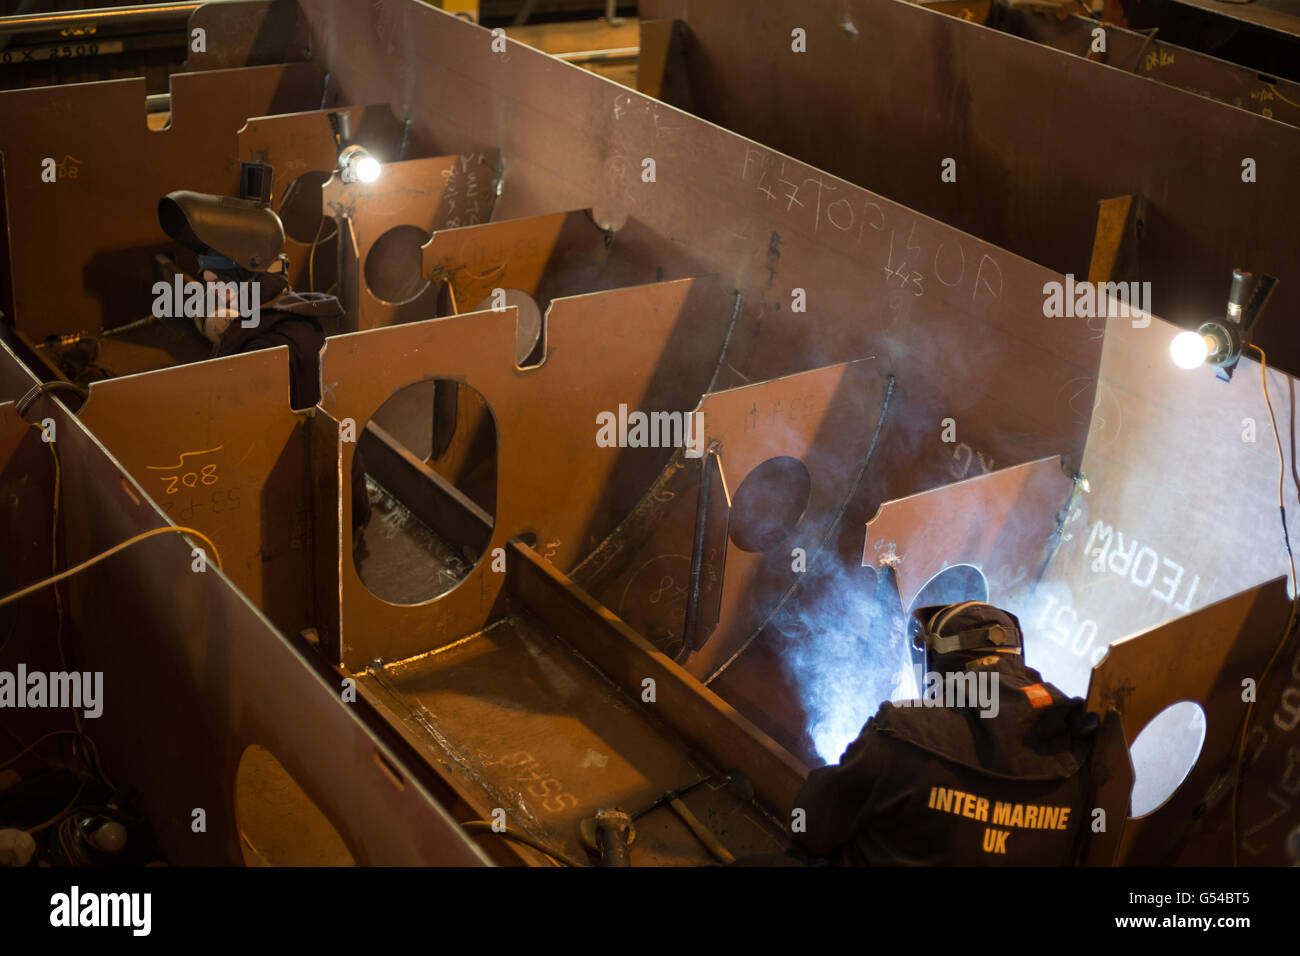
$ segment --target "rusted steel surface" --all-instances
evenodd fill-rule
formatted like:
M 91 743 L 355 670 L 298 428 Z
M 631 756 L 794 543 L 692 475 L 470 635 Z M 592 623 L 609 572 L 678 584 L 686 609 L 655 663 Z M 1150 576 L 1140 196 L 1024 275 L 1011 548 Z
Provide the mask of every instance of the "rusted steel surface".
M 671 235 L 654 231 L 636 219 L 625 220 L 616 231 L 595 224 L 590 209 L 502 220 L 477 226 L 436 232 L 423 249 L 424 276 L 447 283 L 455 312 L 489 308 L 494 289 L 525 293 L 542 313 L 553 298 L 680 278 L 708 270 L 701 265 L 699 251 L 686 248 Z
M 987 23 L 994 5 L 992 0 L 906 0 L 928 9 L 964 20 L 982 24 Z
M 1042 585 L 1033 602 L 1019 609 L 1024 624 L 1047 635 L 1057 644 L 1057 682 L 1081 692 L 1088 667 L 1098 660 L 1109 642 L 1144 628 L 1162 624 L 1287 572 L 1278 504 L 1279 463 L 1256 360 L 1244 359 L 1230 384 L 1216 380 L 1213 369 L 1181 370 L 1169 360 L 1168 344 L 1177 330 L 1157 319 L 1143 329 L 1122 318 L 1108 321 L 1090 438 L 1081 469 L 1090 490 L 1077 496 L 1062 528 L 1062 543 L 1045 569 Z M 1292 541 L 1300 531 L 1295 506 L 1296 483 L 1292 474 L 1294 379 L 1271 370 L 1268 386 L 1286 450 L 1285 498 Z
M 200 742 L 228 774 L 238 754 L 223 732 L 266 741 L 332 817 L 388 811 L 380 783 L 319 799 L 326 780 L 374 763 L 363 732 L 338 728 L 337 697 L 260 614 L 288 632 L 311 625 L 324 658 L 355 673 L 378 658 L 362 692 L 432 767 L 443 766 L 462 810 L 490 811 L 492 795 L 520 791 L 514 769 L 566 783 L 545 761 L 578 768 L 607 711 L 619 713 L 618 777 L 608 791 L 584 782 L 583 809 L 687 784 L 676 772 L 738 763 L 778 813 L 828 734 L 797 659 L 836 643 L 855 655 L 944 562 L 977 563 L 1029 631 L 1031 665 L 1075 693 L 1108 643 L 1272 580 L 1285 566 L 1276 506 L 1276 459 L 1252 361 L 1227 385 L 1168 363 L 1171 326 L 1155 318 L 1048 317 L 1045 285 L 1065 277 L 769 149 L 513 43 L 494 53 L 488 33 L 412 1 L 302 0 L 319 82 L 288 109 L 383 102 L 410 124 L 406 155 L 493 156 L 486 169 L 504 171 L 491 222 L 450 230 L 453 210 L 416 209 L 423 252 L 377 250 L 379 234 L 412 218 L 405 201 L 441 188 L 404 161 L 338 204 L 363 239 L 353 245 L 357 290 L 372 255 L 380 275 L 450 282 L 458 314 L 433 320 L 432 282 L 413 314 L 384 311 L 382 321 L 423 320 L 331 338 L 324 357 L 322 408 L 290 414 L 282 353 L 252 355 L 99 384 L 83 418 L 135 477 L 226 441 L 227 425 L 253 444 L 238 473 L 256 488 L 257 509 L 210 525 L 234 541 L 219 592 L 191 580 L 188 542 L 149 542 L 78 580 L 75 613 L 84 646 L 100 612 L 150 628 L 138 697 L 158 696 L 162 721 L 202 700 Z M 1224 299 L 1217 253 L 1258 269 L 1288 262 L 1295 242 L 1277 231 L 1295 197 L 1279 177 L 1244 185 L 1231 150 L 1246 141 L 1265 170 L 1294 159 L 1290 127 L 904 5 L 849 5 L 856 35 L 822 10 L 805 14 L 817 55 L 788 65 L 789 27 L 764 4 L 748 6 L 731 24 L 772 69 L 747 69 L 744 92 L 773 130 L 792 103 L 812 128 L 803 140 L 903 198 L 1081 274 L 1096 249 L 1109 277 L 1126 269 L 1119 243 L 1097 241 L 1097 201 L 1130 194 L 1156 207 L 1143 221 L 1143 267 Z M 354 435 L 376 452 L 375 471 L 416 495 L 437 491 L 415 511 L 484 545 L 481 559 L 447 594 L 411 606 L 384 601 L 366 588 L 351 550 Z M 81 556 L 163 516 L 113 467 L 78 479 L 75 517 Z M 432 458 L 406 452 L 366 426 L 399 388 L 432 379 L 481 401 L 474 421 L 434 399 Z M 701 415 L 704 470 L 680 448 L 601 447 L 596 415 L 620 409 Z M 176 154 L 176 186 L 96 187 L 91 212 L 101 217 L 173 187 L 232 192 L 241 115 L 200 160 Z M 1066 122 L 1094 122 L 1116 147 L 1114 163 L 1050 154 L 1030 167 L 1055 177 L 997 197 L 1023 125 L 1060 151 Z M 1251 827 L 1268 816 L 1294 736 L 1291 679 L 1279 663 L 1259 707 L 1274 723 L 1260 747 Z M 539 747 L 508 766 L 487 733 L 500 727 L 476 696 L 497 677 L 501 661 Z M 347 843 L 359 860 L 461 855 L 468 845 L 439 820 L 419 848 L 396 848 L 397 814 Z M 834 96 L 891 88 L 892 75 L 914 81 L 908 96 L 864 118 L 863 135 L 884 146 L 860 151 L 831 117 Z M 863 526 L 885 501 L 877 533 L 912 507 L 920 516 L 886 539 L 904 546 L 900 596 L 863 566 Z M 485 499 L 461 486 L 474 422 L 489 423 L 498 452 Z M 652 675 L 672 712 L 650 730 L 614 706 Z M 537 352 L 520 352 L 520 306 L 479 312 L 497 287 L 535 303 Z M 48 241 L 44 250 L 99 257 L 111 242 L 98 220 L 90 235 Z M 240 696 L 275 685 L 281 665 L 310 712 L 285 716 L 291 696 L 255 704 Z M 118 727 L 114 754 L 139 779 L 148 765 L 125 745 L 147 716 L 142 706 Z M 947 142 L 960 144 L 958 183 L 938 185 L 938 159 L 916 157 Z M 182 859 L 229 859 L 229 845 L 204 857 L 175 823 L 167 846 Z M 351 742 L 336 755 L 302 729 L 318 717 Z M 275 151 L 329 161 L 315 129 Z M 142 737 L 169 754 L 189 725 L 179 719 Z M 1291 422 L 1293 379 L 1272 373 L 1279 422 Z M 872 707 L 890 691 L 873 672 L 853 692 Z M 269 69 L 294 87 L 294 67 L 232 71 L 254 88 Z M 103 152 L 124 123 L 104 120 L 86 142 Z M 574 853 L 573 805 L 550 834 Z M 11 218 L 10 242 L 26 249 L 39 230 Z M 185 792 L 182 780 L 159 784 L 159 812 Z M 5 152 L 9 210 L 37 208 L 16 193 Z M 510 802 L 522 821 L 549 788 Z M 129 589 L 109 573 L 120 565 L 153 590 Z M 1149 129 L 1121 126 L 1129 108 L 1150 112 Z M 57 140 L 53 122 L 31 117 L 41 145 Z M 950 102 L 963 124 L 956 133 L 931 104 Z M 80 313 L 53 311 L 60 331 L 82 327 Z M 123 410 L 104 419 L 94 404 L 117 393 Z M 123 255 L 149 262 L 153 232 Z M 67 102 L 103 104 L 112 83 Z M 548 708 L 573 704 L 574 734 Z M 1073 115 L 1086 86 L 1102 103 Z M 185 178 L 208 163 L 215 187 Z M 190 677 L 163 687 L 164 663 Z M 126 635 L 116 635 L 101 653 L 125 654 Z M 16 291 L 45 290 L 28 269 Z M 214 763 L 183 763 L 211 783 Z M 1200 165 L 1148 158 L 1206 154 Z M 831 101 L 800 91 L 827 80 Z M 357 303 L 349 312 L 368 325 L 376 313 Z M 660 861 L 682 858 L 666 835 Z M 722 4 L 690 12 L 711 24 Z M 1212 723 L 1233 717 L 1214 697 Z M 535 534 L 536 554 L 510 542 Z
M 190 542 L 177 533 L 141 542 L 69 579 L 65 584 L 66 636 L 70 667 L 104 673 L 103 713 L 89 728 L 116 783 L 131 788 L 167 860 L 183 864 L 236 864 L 242 861 L 233 787 L 240 756 L 251 743 L 268 747 L 333 824 L 357 863 L 403 865 L 438 861 L 474 865 L 487 862 L 423 785 L 403 769 L 403 763 L 342 699 L 338 686 L 325 681 L 215 567 L 193 573 Z M 66 565 L 74 565 L 136 534 L 169 523 L 162 512 L 78 420 L 49 398 L 38 398 L 29 414 L 38 420 L 53 418 L 61 469 L 60 513 Z M 193 830 L 194 808 L 205 810 L 206 831 Z
M 640 49 L 637 62 L 636 89 L 644 94 L 688 110 L 688 87 L 684 80 L 683 46 L 686 34 L 685 25 L 678 20 L 646 20 L 640 23 Z
M 719 622 L 713 634 L 684 663 L 699 678 L 709 680 L 752 640 L 803 573 L 793 567 L 796 548 L 814 562 L 833 544 L 842 514 L 857 491 L 860 473 L 871 466 L 872 439 L 889 399 L 889 384 L 879 361 L 868 359 L 709 395 L 701 404 L 707 445 L 716 442 L 731 502 Z
M 687 410 L 705 385 L 720 352 L 729 315 L 715 278 L 685 280 L 555 300 L 546 316 L 545 360 L 533 369 L 515 367 L 515 310 L 474 313 L 331 338 L 324 357 L 322 407 L 338 420 L 352 419 L 359 430 L 398 387 L 432 377 L 458 380 L 480 392 L 491 411 L 499 440 L 497 505 L 488 554 L 517 534 L 533 530 L 544 555 L 562 569 L 574 563 L 634 505 L 642 489 L 670 454 L 663 448 L 601 448 L 596 441 L 597 414 L 620 407 Z M 481 626 L 500 595 L 504 578 L 484 557 L 452 592 L 415 607 L 393 606 L 373 596 L 362 584 L 351 561 L 343 560 L 343 662 L 352 669 L 373 659 L 398 660 L 446 644 Z M 349 474 L 355 446 L 343 444 L 342 474 Z M 344 498 L 343 528 L 352 528 L 351 501 Z M 672 374 L 665 374 L 662 363 L 672 356 Z
M 1135 281 L 1138 274 L 1138 246 L 1144 223 L 1145 202 L 1130 195 L 1102 200 L 1098 203 L 1096 231 L 1087 275 L 1090 282 L 1099 283 L 1123 281 Z
M 977 385 L 1005 369 L 1041 368 L 1045 388 L 1095 366 L 1096 346 L 1081 323 L 1065 328 L 1041 322 L 1042 283 L 1053 274 L 883 199 L 630 91 L 609 86 L 525 47 L 509 44 L 508 61 L 491 53 L 488 34 L 416 4 L 380 3 L 365 17 L 346 4 L 317 0 L 304 4 L 342 91 L 352 100 L 368 101 L 370 91 L 391 93 L 407 87 L 446 90 L 437 108 L 416 97 L 390 97 L 396 112 L 412 115 L 412 147 L 445 142 L 500 149 L 507 176 L 494 216 L 506 219 L 590 206 L 597 224 L 616 230 L 630 217 L 693 253 L 697 272 L 717 271 L 744 299 L 727 363 L 744 377 L 723 370 L 725 387 L 877 353 L 888 345 L 905 387 L 922 349 L 940 334 L 955 334 L 953 350 L 987 358 L 980 374 L 945 368 L 936 403 L 965 405 L 977 396 L 1001 408 L 988 408 L 989 431 L 1019 437 L 994 439 L 993 457 L 1008 463 L 1060 452 L 1059 440 L 1034 442 L 1047 423 Z M 420 37 L 422 48 L 436 52 L 399 71 L 383 53 L 397 36 Z M 471 104 L 483 93 L 465 78 L 481 73 L 493 77 L 493 106 L 487 112 Z M 806 288 L 813 297 L 806 315 L 789 312 L 793 287 Z M 642 182 L 641 159 L 657 158 L 657 181 Z M 1050 430 L 1083 442 L 1067 420 L 1052 420 Z M 507 144 L 500 143 L 501 123 L 513 130 Z M 845 275 L 861 275 L 861 284 L 839 281 Z M 560 115 L 552 107 L 556 101 L 572 105 Z
M 437 230 L 421 248 L 423 277 L 446 283 L 450 288 L 452 309 L 457 312 L 477 311 L 495 289 L 516 289 L 538 300 L 544 274 L 551 263 L 588 266 L 604 257 L 611 236 L 592 222 L 589 211 L 578 211 L 489 223 L 476 227 L 470 222 L 463 228 Z
M 1111 709 L 1100 715 L 1092 758 L 1094 807 L 1105 811 L 1108 824 L 1104 831 L 1089 833 L 1081 862 L 1086 866 L 1116 866 L 1119 861 L 1119 854 L 1135 781 L 1135 773 L 1124 736 L 1122 719 L 1117 711 Z
M 756 793 L 778 817 L 790 808 L 807 771 L 801 763 L 715 694 L 703 686 L 613 614 L 527 548 L 514 541 L 511 545 L 509 570 L 511 595 L 548 627 L 628 693 L 655 706 L 655 713 L 724 768 L 739 767 L 750 776 Z M 653 701 L 646 701 L 647 678 L 653 683 Z
M 1058 529 L 1074 489 L 1074 482 L 1063 473 L 1058 459 L 1043 459 L 885 503 L 867 526 L 861 564 L 877 568 L 887 565 L 894 569 L 904 608 L 909 607 L 927 582 L 949 566 L 963 564 L 977 568 L 998 590 L 990 589 L 989 599 L 994 605 L 1019 588 L 1032 584 L 1056 545 Z
M 207 33 L 203 50 L 194 50 L 192 43 L 186 65 L 189 70 L 223 69 L 312 59 L 312 54 L 306 20 L 296 0 L 224 0 L 218 3 L 204 3 L 189 17 L 188 30 L 202 29 Z
M 55 463 L 50 445 L 42 440 L 41 418 L 32 424 L 18 416 L 13 403 L 0 403 L 0 499 L 6 503 L 0 511 L 0 587 L 6 595 L 54 573 L 52 519 L 55 488 Z M 12 672 L 20 661 L 30 671 L 58 672 L 60 651 L 52 637 L 57 633 L 57 607 L 53 590 L 47 588 L 14 605 L 0 608 L 0 668 Z M 11 731 L 0 737 L 0 761 L 17 756 L 25 743 L 65 727 L 67 716 L 56 709 L 34 709 L 5 713 L 5 729 Z
M 115 327 L 151 313 L 152 256 L 171 245 L 157 221 L 157 199 L 178 188 L 235 196 L 239 177 L 235 136 L 248 117 L 319 107 L 323 92 L 323 73 L 311 63 L 174 75 L 172 79 L 172 118 L 168 129 L 152 133 L 145 124 L 143 79 L 0 92 L 0 138 L 10 236 L 8 272 L 0 304 L 19 330 L 36 342 L 48 335 Z M 58 178 L 42 182 L 43 161 L 53 158 Z
M 340 293 L 352 328 L 362 330 L 430 318 L 437 314 L 438 287 L 424 277 L 421 249 L 436 230 L 465 223 L 486 222 L 492 211 L 497 173 L 495 152 L 411 160 L 385 165 L 380 179 L 373 183 L 344 183 L 337 174 L 322 186 L 324 208 L 338 226 L 340 246 Z
M 693 754 L 663 721 L 667 709 L 633 703 L 639 699 L 612 686 L 604 675 L 522 615 L 499 619 L 483 631 L 438 652 L 370 671 L 360 678 L 371 694 L 397 717 L 406 737 L 442 767 L 482 819 L 490 819 L 497 808 L 504 809 L 511 824 L 577 861 L 589 859 L 579 838 L 579 822 L 605 807 L 619 807 L 632 812 L 662 796 L 719 771 Z M 661 816 L 637 826 L 634 865 L 703 865 L 709 858 L 688 831 Z M 730 819 L 725 837 L 737 854 L 781 850 L 780 829 L 721 790 L 702 812 Z
M 1253 0 L 1249 3 L 1227 2 L 1220 0 L 1170 0 L 1171 4 L 1192 8 L 1285 34 L 1300 36 L 1300 14 L 1289 0 Z
M 1237 803 L 1238 863 L 1253 865 L 1279 865 L 1293 862 L 1284 848 L 1290 834 L 1300 821 L 1296 801 L 1300 793 L 1300 748 L 1295 730 L 1300 723 L 1300 639 L 1294 631 L 1274 663 L 1269 679 L 1260 683 L 1258 700 L 1245 744 L 1245 770 Z
M 732 387 L 872 354 L 897 378 L 898 413 L 881 437 L 880 460 L 893 468 L 864 478 L 859 498 L 846 512 L 844 526 L 858 529 L 880 502 L 998 467 L 1060 454 L 1076 465 L 1082 454 L 1100 340 L 1085 320 L 1043 321 L 1042 288 L 1053 274 L 858 188 L 643 97 L 603 85 L 528 50 L 510 45 L 509 60 L 494 59 L 486 35 L 414 6 L 382 4 L 364 21 L 344 5 L 317 3 L 305 7 L 318 27 L 318 48 L 337 62 L 336 76 L 349 99 L 389 99 L 400 114 L 410 108 L 413 145 L 501 148 L 507 179 L 494 215 L 504 219 L 590 206 L 596 223 L 616 230 L 629 220 L 670 238 L 740 293 L 736 324 L 714 387 Z M 777 696 L 752 688 L 782 681 L 779 668 L 749 687 L 728 688 L 758 706 L 745 713 L 784 742 L 803 733 L 797 705 L 777 706 Z M 413 75 L 395 73 L 384 51 L 393 36 L 419 36 L 430 55 L 419 59 Z M 638 549 L 640 543 L 626 536 L 608 543 L 631 567 L 665 553 L 683 555 L 682 571 L 689 569 L 689 550 Z M 396 95 L 409 84 L 448 91 L 439 108 Z M 482 73 L 494 77 L 491 111 L 469 108 L 482 91 L 464 78 Z M 861 531 L 834 543 L 841 560 L 861 561 Z M 938 440 L 941 420 L 950 415 L 962 423 L 961 439 L 951 446 Z M 697 486 L 684 482 L 691 505 L 680 542 L 689 548 Z M 935 362 L 931 346 L 942 340 L 963 362 Z M 676 473 L 663 476 L 651 494 L 678 493 Z M 790 311 L 796 287 L 811 295 L 806 314 Z M 657 159 L 656 182 L 641 180 L 641 159 Z M 649 500 L 624 511 L 656 512 Z M 1091 204 L 1085 243 L 1090 243 L 1095 206 Z M 573 110 L 556 114 L 554 102 L 570 103 Z M 513 131 L 503 144 L 501 123 Z M 338 40 L 349 36 L 346 58 Z
M 238 134 L 238 152 L 240 160 L 270 163 L 273 168 L 271 206 L 282 218 L 286 235 L 284 250 L 290 261 L 288 277 L 295 290 L 326 291 L 337 281 L 338 235 L 332 223 L 325 227 L 321 189 L 337 165 L 337 149 L 329 121 L 331 111 L 348 115 L 352 134 L 351 142 L 361 145 L 384 164 L 401 159 L 399 152 L 404 128 L 386 103 L 362 108 L 317 111 L 251 118 Z
M 816 757 L 805 735 L 806 712 L 781 660 L 792 639 L 791 622 L 822 617 L 821 607 L 855 605 L 860 589 L 871 589 L 871 575 L 849 568 L 861 561 L 862 523 L 874 511 L 882 489 L 916 475 L 916 457 L 891 454 L 888 433 L 897 420 L 887 408 L 895 399 L 896 386 L 871 359 L 707 395 L 701 404 L 703 444 L 714 448 L 726 494 L 710 494 L 713 528 L 699 541 L 695 534 L 700 488 L 699 463 L 678 453 L 633 511 L 574 571 L 575 580 L 742 712 L 783 746 L 805 760 Z M 690 645 L 682 643 L 693 592 L 691 571 L 699 558 L 701 609 L 716 605 L 716 627 L 690 635 Z M 842 620 L 843 627 L 862 629 L 868 623 Z
M 603 229 L 594 222 L 589 209 L 500 221 L 437 231 L 422 248 L 423 276 L 446 289 L 449 308 L 455 313 L 514 305 L 518 313 L 516 360 L 521 368 L 537 362 L 541 356 L 542 316 L 554 298 L 696 275 L 691 256 L 666 237 L 654 233 L 635 220 L 627 219 L 617 231 Z M 462 386 L 440 383 L 436 388 L 431 464 L 445 477 L 468 490 L 486 504 L 486 497 L 478 487 L 491 477 L 484 450 L 492 446 L 491 425 L 480 395 Z M 448 434 L 453 422 L 456 434 Z
M 325 660 L 332 662 L 341 660 L 342 608 L 342 565 L 350 550 L 352 528 L 342 523 L 342 501 L 351 494 L 352 474 L 342 472 L 342 443 L 340 423 L 317 406 L 306 420 L 312 514 L 311 547 L 313 624 L 319 651 Z
M 1000 16 L 998 28 L 1075 55 L 1095 59 L 1102 63 L 1194 93 L 1215 99 L 1293 126 L 1300 125 L 1300 83 L 1263 74 L 1256 70 L 1169 43 L 1147 34 L 1073 15 L 1065 19 L 1008 9 Z M 1104 28 L 1106 52 L 1089 55 L 1094 43 L 1094 29 Z M 1234 5 L 1217 3 L 1215 7 L 1221 10 Z
M 224 571 L 239 589 L 285 634 L 295 634 L 313 624 L 312 594 L 314 513 L 306 420 L 310 414 L 290 411 L 288 349 L 276 348 L 96 383 L 79 418 L 175 522 L 207 533 L 221 552 Z
M 1131 865 L 1232 864 L 1229 792 L 1236 777 L 1237 752 L 1247 708 L 1243 680 L 1258 681 L 1269 657 L 1281 638 L 1291 610 L 1284 581 L 1278 580 L 1245 591 L 1162 626 L 1116 642 L 1094 671 L 1087 695 L 1089 709 L 1100 714 L 1112 709 L 1118 711 L 1130 746 L 1143 728 L 1165 708 L 1183 699 L 1198 702 L 1205 712 L 1205 739 L 1186 779 L 1169 800 L 1148 815 L 1128 820 L 1120 852 L 1121 862 Z M 1277 835 L 1269 852 L 1254 862 L 1278 864 L 1284 863 L 1282 839 Z M 1279 827 L 1283 834 L 1300 816 L 1294 809 Z M 1268 774 L 1268 766 L 1250 769 L 1246 781 Z M 1268 710 L 1257 706 L 1257 722 L 1266 722 Z M 1248 811 L 1243 818 L 1258 821 L 1260 813 Z
M 852 0 L 835 8 L 801 8 L 795 23 L 778 0 L 748 3 L 671 0 L 647 0 L 642 16 L 686 18 L 692 36 L 688 57 L 699 115 L 923 212 L 1058 271 L 1085 274 L 1097 200 L 1124 194 L 1145 195 L 1153 203 L 1144 234 L 1141 278 L 1152 282 L 1155 314 L 1188 324 L 1221 311 L 1230 270 L 1240 265 L 1284 279 L 1272 306 L 1283 316 L 1300 310 L 1300 245 L 1290 215 L 1300 204 L 1300 182 L 1284 171 L 1300 166 L 1300 130 L 1242 110 L 908 4 Z M 1300 370 L 1300 346 L 1285 322 L 1260 328 L 1259 341 L 1285 369 Z M 791 52 L 791 27 L 807 30 L 808 54 Z M 1108 161 L 1097 163 L 1081 143 L 1109 143 Z M 957 182 L 940 181 L 942 159 L 957 160 Z M 1257 182 L 1243 182 L 1243 157 L 1256 160 Z

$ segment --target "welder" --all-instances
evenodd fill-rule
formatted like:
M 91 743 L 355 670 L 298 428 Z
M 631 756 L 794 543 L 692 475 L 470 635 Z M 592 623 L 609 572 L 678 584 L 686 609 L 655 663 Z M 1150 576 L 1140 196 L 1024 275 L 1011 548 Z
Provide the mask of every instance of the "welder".
M 280 218 L 262 198 L 230 197 L 176 190 L 158 201 L 159 224 L 170 237 L 196 253 L 203 281 L 223 293 L 215 308 L 195 317 L 196 329 L 213 344 L 212 358 L 282 346 L 289 348 L 290 407 L 299 411 L 315 406 L 321 398 L 321 353 L 327 339 L 323 321 L 340 318 L 344 313 L 337 297 L 319 292 L 295 293 L 283 273 L 285 235 Z M 358 542 L 370 513 L 360 449 L 353 456 L 352 490 L 354 542 Z M 249 289 L 255 290 L 251 309 L 243 309 Z M 247 168 L 257 164 L 245 164 L 245 174 L 259 170 Z
M 795 802 L 791 825 L 793 853 L 804 858 L 840 865 L 1071 865 L 1079 862 L 1090 821 L 1090 760 L 1098 722 L 1079 698 L 1069 698 L 1024 664 L 1022 631 L 1016 616 L 986 603 L 971 601 L 916 609 L 909 620 L 914 658 L 925 693 L 920 700 L 883 704 L 836 764 L 813 770 Z

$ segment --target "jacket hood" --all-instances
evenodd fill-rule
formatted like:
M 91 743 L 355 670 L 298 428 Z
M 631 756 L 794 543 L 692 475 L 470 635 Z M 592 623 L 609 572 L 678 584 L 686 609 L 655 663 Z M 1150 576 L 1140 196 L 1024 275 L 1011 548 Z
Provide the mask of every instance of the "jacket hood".
M 1019 655 L 996 654 L 969 662 L 966 672 L 975 674 L 977 680 L 990 681 L 996 674 L 997 715 L 986 718 L 978 707 L 952 707 L 882 704 L 874 720 L 879 732 L 971 769 L 995 777 L 1042 780 L 1061 779 L 1075 775 L 1087 761 L 1098 720 L 1087 711 L 1083 699 L 1067 697 L 1045 681 L 1037 671 L 1024 665 Z

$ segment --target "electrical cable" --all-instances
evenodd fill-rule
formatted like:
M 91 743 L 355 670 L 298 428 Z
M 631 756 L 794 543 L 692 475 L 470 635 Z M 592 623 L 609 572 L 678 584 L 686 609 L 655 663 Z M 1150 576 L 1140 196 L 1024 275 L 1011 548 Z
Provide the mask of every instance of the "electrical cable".
M 97 555 L 73 567 L 6 596 L 0 599 L 0 607 L 11 603 L 76 574 L 118 553 L 131 545 L 148 538 L 168 532 L 177 532 L 192 535 L 202 540 L 210 548 L 218 569 L 222 569 L 220 554 L 213 542 L 201 532 L 189 527 L 170 525 L 140 533 Z
M 308 292 L 315 292 L 314 279 L 314 260 L 315 252 L 324 228 L 325 220 L 324 216 L 322 216 L 317 232 L 311 244 L 308 255 Z
M 13 756 L 0 763 L 0 770 L 7 768 L 21 759 L 25 755 L 33 750 L 46 740 L 56 736 L 71 734 L 78 734 L 77 730 L 57 730 L 45 734 L 25 747 Z
M 317 232 L 310 247 L 308 255 L 308 291 L 315 293 L 314 272 L 314 259 L 318 245 L 322 241 L 328 241 L 336 237 L 339 232 L 337 225 L 332 233 L 322 239 L 321 234 L 324 228 L 327 217 L 322 215 Z
M 461 827 L 473 832 L 492 833 L 525 845 L 545 855 L 556 864 L 574 868 L 584 868 L 585 864 L 577 863 L 560 852 L 553 849 L 514 829 L 501 827 L 485 820 L 463 821 Z
M 1292 599 L 1290 613 L 1282 635 L 1256 684 L 1256 698 L 1260 694 L 1270 672 L 1291 634 L 1300 610 L 1300 593 L 1297 589 L 1296 567 L 1287 525 L 1283 492 L 1286 467 L 1284 453 L 1267 383 L 1267 368 L 1266 355 L 1260 347 L 1252 343 L 1250 347 L 1259 353 L 1262 389 L 1272 425 L 1279 462 L 1278 488 L 1277 492 L 1279 512 L 1281 517 L 1284 543 L 1288 558 Z M 1236 759 L 1236 773 L 1234 778 L 1231 798 L 1230 819 L 1232 839 L 1232 857 L 1234 867 L 1238 865 L 1238 795 L 1244 771 L 1243 763 L 1245 747 L 1256 701 L 1254 697 L 1248 704 L 1242 724 Z

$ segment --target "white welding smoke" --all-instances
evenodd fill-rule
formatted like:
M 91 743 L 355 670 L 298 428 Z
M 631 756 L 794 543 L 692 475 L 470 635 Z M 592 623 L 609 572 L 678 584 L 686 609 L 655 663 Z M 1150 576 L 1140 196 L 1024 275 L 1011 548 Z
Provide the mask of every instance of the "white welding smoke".
M 808 716 L 808 732 L 819 757 L 835 763 L 883 701 L 915 698 L 916 686 L 903 633 L 876 600 L 874 576 L 865 568 L 857 572 L 836 570 L 832 582 L 822 581 L 817 600 L 805 602 L 794 625 L 781 627 L 786 640 L 783 656 L 788 674 L 795 685 Z

